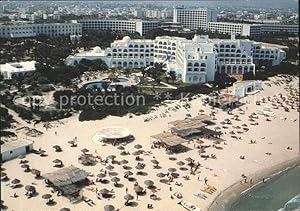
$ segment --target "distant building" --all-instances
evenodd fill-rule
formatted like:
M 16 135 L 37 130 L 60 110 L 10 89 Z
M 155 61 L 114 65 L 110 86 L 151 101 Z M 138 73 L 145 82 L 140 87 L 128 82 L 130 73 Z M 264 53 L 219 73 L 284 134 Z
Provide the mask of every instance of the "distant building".
M 109 67 L 130 68 L 144 68 L 152 65 L 156 62 L 165 63 L 168 71 L 175 71 L 178 79 L 186 83 L 203 83 L 215 80 L 215 72 L 231 74 L 237 74 L 241 75 L 247 72 L 251 72 L 255 73 L 255 61 L 268 61 L 273 65 L 278 65 L 281 61 L 285 59 L 285 52 L 279 48 L 256 42 L 246 39 L 225 39 L 221 40 L 217 39 L 211 39 L 207 36 L 203 36 L 195 35 L 191 41 L 181 37 L 175 37 L 163 36 L 157 37 L 153 40 L 149 39 L 132 39 L 125 37 L 121 40 L 116 40 L 112 43 L 110 48 L 102 49 L 98 47 L 88 51 L 82 51 L 74 55 L 68 56 L 64 62 L 68 65 L 76 65 L 83 59 L 93 60 L 96 59 L 102 59 Z
M 207 30 L 213 32 L 215 32 L 223 34 L 232 34 L 244 36 L 249 36 L 250 34 L 250 25 L 248 24 L 235 23 L 225 22 L 208 22 L 208 26 Z
M 5 142 L 5 143 L 1 145 L 1 152 L 0 161 L 3 162 L 17 157 L 31 152 L 33 148 L 33 142 L 31 141 L 23 140 L 19 140 L 17 141 Z
M 43 24 L 18 24 L 4 25 L 0 25 L 0 37 L 9 38 L 34 37 L 38 35 L 43 34 L 50 36 L 68 35 L 75 34 L 82 34 L 82 27 L 80 23 L 45 23 Z
M 299 25 L 293 25 L 275 24 L 254 24 L 250 25 L 250 36 L 255 35 L 257 35 L 265 33 L 272 33 L 281 32 L 285 32 L 293 34 L 299 34 Z
M 207 9 L 198 9 L 190 8 L 178 7 L 174 7 L 173 14 L 173 22 L 176 23 L 181 23 L 184 28 L 193 29 L 191 30 L 201 29 L 206 30 L 208 26 L 208 22 L 213 22 L 217 21 L 217 14 L 215 10 Z
M 298 34 L 299 32 L 299 27 L 298 25 L 294 25 L 272 24 L 247 24 L 243 23 L 223 22 L 209 22 L 208 25 L 207 30 L 213 32 L 217 32 L 223 34 L 232 34 L 244 36 L 248 36 L 259 35 L 265 33 L 287 32 L 293 34 Z
M 239 81 L 234 83 L 233 86 L 233 94 L 238 97 L 245 97 L 245 96 L 250 94 L 254 94 L 262 90 L 262 82 L 260 81 L 248 80 L 250 81 Z
M 16 62 L 12 63 L 0 64 L 0 72 L 4 79 L 13 79 L 21 77 L 23 77 L 28 73 L 36 70 L 35 66 L 36 62 L 34 61 L 28 61 L 24 62 Z
M 159 21 L 155 21 L 137 20 L 127 20 L 107 19 L 81 19 L 83 20 L 78 20 L 78 23 L 82 24 L 83 31 L 84 30 L 102 30 L 121 31 L 126 31 L 134 33 L 136 32 L 140 34 L 140 35 L 144 35 L 148 33 L 150 31 L 159 27 L 160 23 Z

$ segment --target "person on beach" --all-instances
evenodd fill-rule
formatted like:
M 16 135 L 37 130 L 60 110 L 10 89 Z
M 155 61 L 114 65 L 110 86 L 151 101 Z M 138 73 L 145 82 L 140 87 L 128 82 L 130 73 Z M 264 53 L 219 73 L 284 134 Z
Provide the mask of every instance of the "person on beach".
M 206 185 L 207 185 L 208 180 L 206 176 L 204 179 L 205 186 Z

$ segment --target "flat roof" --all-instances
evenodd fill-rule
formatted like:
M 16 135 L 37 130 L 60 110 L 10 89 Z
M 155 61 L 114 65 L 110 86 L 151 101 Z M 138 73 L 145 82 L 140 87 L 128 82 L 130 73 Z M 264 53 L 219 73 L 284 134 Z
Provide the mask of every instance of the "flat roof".
M 28 140 L 16 140 L 18 141 L 5 142 L 5 143 L 1 145 L 1 153 L 7 152 L 10 151 L 33 144 L 33 142 Z
M 173 147 L 171 146 L 176 146 L 188 141 L 190 140 L 184 139 L 178 136 L 171 133 L 165 132 L 167 133 L 162 133 L 154 135 L 153 135 L 150 137 L 158 140 L 161 142 L 165 143 L 167 145 Z

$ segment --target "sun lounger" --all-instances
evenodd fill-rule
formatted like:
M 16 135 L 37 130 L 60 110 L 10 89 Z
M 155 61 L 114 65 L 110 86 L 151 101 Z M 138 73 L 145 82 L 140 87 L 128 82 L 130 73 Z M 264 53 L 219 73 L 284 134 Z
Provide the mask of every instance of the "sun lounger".
M 194 196 L 202 199 L 206 199 L 208 197 L 204 194 L 200 193 L 195 193 Z

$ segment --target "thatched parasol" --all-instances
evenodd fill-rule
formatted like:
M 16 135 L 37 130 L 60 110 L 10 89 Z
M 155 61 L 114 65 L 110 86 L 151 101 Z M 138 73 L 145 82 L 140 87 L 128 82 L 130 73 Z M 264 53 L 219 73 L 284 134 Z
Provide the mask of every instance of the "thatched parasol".
M 71 209 L 69 208 L 62 208 L 58 211 L 71 211 Z
M 115 211 L 115 207 L 112 205 L 105 205 L 104 207 L 104 211 Z
M 41 197 L 44 199 L 48 199 L 52 198 L 52 195 L 50 194 L 45 194 Z
M 111 165 L 110 165 L 106 167 L 107 170 L 111 170 L 115 168 Z
M 172 173 L 176 172 L 178 170 L 174 168 L 169 168 L 168 171 Z
M 35 187 L 31 185 L 27 185 L 26 187 L 25 185 L 25 190 L 31 192 L 36 192 L 36 188 Z
M 138 144 L 133 147 L 136 149 L 141 149 L 142 147 L 142 145 Z
M 148 187 L 152 187 L 154 184 L 154 182 L 150 180 L 146 180 L 145 182 L 144 180 L 144 184 Z
M 102 194 L 109 194 L 111 192 L 105 188 L 101 189 L 99 192 Z
M 178 161 L 176 164 L 180 166 L 182 166 L 186 164 L 182 161 Z
M 156 175 L 156 176 L 161 178 L 165 176 L 165 174 L 163 173 L 159 173 L 157 174 Z

